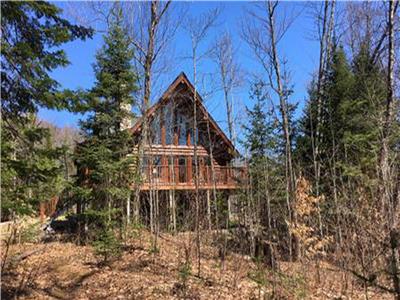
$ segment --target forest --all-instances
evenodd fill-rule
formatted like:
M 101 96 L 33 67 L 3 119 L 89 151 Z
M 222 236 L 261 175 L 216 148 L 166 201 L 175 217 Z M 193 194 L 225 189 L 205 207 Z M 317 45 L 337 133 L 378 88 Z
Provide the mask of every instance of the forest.
M 398 0 L 349 2 L 332 0 L 301 2 L 277 1 L 235 2 L 187 2 L 154 0 L 96 2 L 1 1 L 1 241 L 1 296 L 5 299 L 400 299 L 400 7 Z

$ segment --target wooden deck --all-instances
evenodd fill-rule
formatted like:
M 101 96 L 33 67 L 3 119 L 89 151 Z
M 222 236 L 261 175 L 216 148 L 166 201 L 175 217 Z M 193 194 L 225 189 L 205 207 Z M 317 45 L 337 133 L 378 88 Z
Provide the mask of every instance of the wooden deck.
M 143 169 L 143 180 L 141 190 L 193 190 L 196 188 L 194 166 L 188 166 L 145 166 Z M 211 166 L 199 166 L 199 172 L 198 185 L 199 189 L 213 189 L 214 187 L 217 189 L 240 189 L 246 182 L 247 175 L 245 168 L 233 167 L 215 167 L 213 175 Z

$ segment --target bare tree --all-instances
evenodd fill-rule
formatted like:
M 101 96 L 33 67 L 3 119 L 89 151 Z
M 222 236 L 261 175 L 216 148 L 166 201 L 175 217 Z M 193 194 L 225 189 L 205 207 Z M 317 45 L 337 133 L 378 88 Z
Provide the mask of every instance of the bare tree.
M 389 136 L 390 138 L 394 112 L 394 74 L 395 52 L 395 5 L 398 5 L 398 1 L 389 1 L 388 6 L 388 50 L 387 83 L 387 97 L 382 136 L 382 144 L 380 158 L 380 165 L 382 194 L 381 194 L 383 207 L 386 208 L 388 222 L 391 253 L 391 271 L 394 289 L 398 299 L 400 299 L 400 278 L 399 273 L 400 265 L 400 261 L 398 249 L 399 237 L 400 232 L 398 230 L 398 211 L 397 213 L 398 205 L 394 190 L 395 186 L 392 186 L 398 176 L 391 177 L 391 167 L 389 161 L 390 150 L 389 147 Z
M 195 224 L 197 236 L 196 237 L 198 264 L 198 274 L 199 276 L 201 271 L 200 232 L 200 217 L 199 180 L 198 155 L 197 151 L 198 141 L 197 139 L 198 117 L 197 105 L 200 100 L 197 95 L 198 77 L 198 64 L 201 59 L 205 58 L 207 53 L 201 53 L 199 48 L 201 44 L 205 39 L 209 30 L 215 25 L 220 12 L 219 9 L 215 9 L 204 13 L 197 17 L 189 17 L 185 26 L 185 28 L 190 37 L 191 45 L 191 51 L 189 58 L 191 59 L 193 71 L 193 84 L 194 88 L 193 103 L 193 130 L 195 175 L 195 192 L 196 214 L 196 220 Z
M 237 49 L 234 48 L 231 35 L 229 32 L 225 31 L 214 43 L 211 50 L 211 56 L 217 66 L 224 97 L 226 108 L 228 127 L 229 137 L 235 145 L 236 135 L 234 125 L 232 95 L 234 89 L 240 85 L 242 81 L 242 71 L 240 66 L 236 60 L 235 57 Z
M 314 16 L 316 20 L 315 22 L 318 29 L 319 53 L 319 63 L 316 83 L 317 89 L 317 115 L 315 136 L 313 138 L 313 160 L 317 197 L 319 194 L 319 181 L 321 169 L 320 170 L 319 153 L 319 147 L 321 136 L 321 118 L 323 95 L 322 96 L 324 78 L 332 49 L 332 45 L 331 43 L 333 35 L 334 19 L 335 5 L 335 1 L 331 1 L 325 0 L 323 4 L 317 3 L 317 10 Z
M 154 82 L 154 73 L 159 74 L 154 69 L 167 47 L 168 43 L 175 34 L 177 27 L 177 23 L 171 20 L 171 17 L 168 12 L 171 5 L 171 1 L 162 2 L 158 1 L 152 1 L 150 2 L 137 2 L 125 3 L 124 11 L 126 25 L 129 30 L 131 41 L 135 49 L 135 61 L 139 73 L 142 95 L 142 99 L 140 107 L 142 118 L 142 123 L 141 136 L 138 147 L 138 172 L 137 176 L 139 177 L 143 166 L 144 146 L 149 144 L 149 126 L 146 113 L 151 104 L 152 86 Z M 134 218 L 137 223 L 139 220 L 139 208 L 140 184 L 135 188 L 134 203 Z
M 150 1 L 148 2 L 129 2 L 124 4 L 125 23 L 133 45 L 135 49 L 135 60 L 137 69 L 139 73 L 139 77 L 142 93 L 142 106 L 149 106 L 152 94 L 154 91 L 153 86 L 159 75 L 163 72 L 167 71 L 167 64 L 171 62 L 170 43 L 174 36 L 178 27 L 177 20 L 172 16 L 173 6 L 171 1 Z M 165 55 L 168 50 L 168 57 Z M 146 107 L 141 107 L 142 111 Z
M 389 29 L 387 20 L 385 16 L 386 12 L 385 4 L 381 2 L 366 1 L 361 3 L 349 2 L 346 5 L 346 25 L 343 30 L 344 42 L 350 50 L 353 58 L 358 53 L 361 46 L 367 39 L 370 44 L 372 56 L 372 63 L 382 62 L 385 55 L 387 45 L 386 41 L 388 36 Z M 394 1 L 394 19 L 395 19 L 399 5 L 399 1 Z
M 315 190 L 317 197 L 320 195 L 321 159 L 320 158 L 320 144 L 323 137 L 321 131 L 322 125 L 322 110 L 324 98 L 323 88 L 328 65 L 333 48 L 332 42 L 333 38 L 335 21 L 335 8 L 336 2 L 335 0 L 331 1 L 326 0 L 323 2 L 318 2 L 312 3 L 312 16 L 317 29 L 317 39 L 319 43 L 319 59 L 318 70 L 316 80 L 316 117 L 315 124 L 310 124 L 313 131 L 311 137 L 314 174 Z M 323 235 L 323 225 L 320 210 L 318 210 L 319 231 L 322 238 Z M 332 176 L 335 191 L 336 184 L 334 175 Z M 337 198 L 335 192 L 335 203 L 337 209 Z M 316 203 L 319 207 L 319 202 Z M 339 238 L 341 235 L 339 232 Z
M 139 109 L 143 117 L 142 122 L 141 138 L 138 147 L 138 169 L 137 177 L 139 178 L 143 163 L 143 145 L 149 144 L 148 139 L 149 124 L 145 113 L 150 107 L 151 98 L 155 89 L 153 87 L 159 75 L 165 73 L 168 69 L 168 63 L 172 63 L 171 56 L 170 46 L 179 24 L 177 18 L 171 13 L 172 1 L 155 1 L 142 2 L 138 1 L 121 3 L 117 2 L 112 3 L 106 2 L 90 2 L 78 5 L 72 4 L 67 4 L 67 12 L 82 24 L 94 26 L 97 32 L 104 32 L 108 26 L 110 17 L 113 6 L 118 5 L 122 8 L 125 26 L 130 38 L 134 51 L 134 61 L 135 67 L 138 73 L 139 90 L 141 101 Z M 133 209 L 135 221 L 139 222 L 139 196 L 140 188 L 138 184 L 135 192 Z M 127 207 L 130 211 L 130 200 L 127 201 Z M 184 14 L 183 10 L 178 16 Z M 84 5 L 86 9 L 82 9 L 82 5 Z M 128 110 L 133 109 L 129 106 Z
M 288 74 L 285 69 L 282 70 L 282 65 L 285 67 L 285 62 L 282 63 L 282 58 L 279 53 L 278 45 L 294 20 L 294 17 L 283 17 L 281 22 L 276 22 L 277 9 L 279 1 L 266 1 L 268 2 L 257 3 L 256 6 L 260 12 L 248 11 L 248 19 L 256 20 L 252 23 L 248 22 L 243 25 L 242 35 L 245 40 L 253 51 L 256 57 L 261 64 L 268 78 L 269 86 L 275 93 L 279 101 L 279 108 L 281 120 L 281 128 L 284 136 L 285 150 L 286 190 L 286 197 L 289 223 L 296 218 L 291 209 L 294 195 L 295 177 L 293 166 L 289 116 L 289 106 L 288 99 L 290 95 L 290 90 L 288 87 Z M 292 238 L 289 232 L 289 254 L 293 259 L 297 259 L 299 255 L 299 251 L 297 246 L 296 237 Z M 292 249 L 293 245 L 295 252 L 292 256 Z

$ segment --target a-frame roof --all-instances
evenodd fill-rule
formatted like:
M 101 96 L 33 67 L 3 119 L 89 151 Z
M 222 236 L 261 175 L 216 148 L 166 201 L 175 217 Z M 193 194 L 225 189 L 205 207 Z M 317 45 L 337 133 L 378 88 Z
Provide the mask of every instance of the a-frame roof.
M 152 117 L 159 108 L 164 105 L 174 97 L 170 97 L 175 94 L 179 85 L 184 84 L 194 96 L 195 88 L 189 80 L 184 72 L 181 72 L 165 91 L 158 101 L 147 110 L 146 113 L 147 118 Z M 232 154 L 239 155 L 233 144 L 209 113 L 203 103 L 201 96 L 200 96 L 196 90 L 196 99 L 198 99 L 198 107 L 201 112 L 210 122 L 210 124 L 215 131 L 221 138 L 225 144 L 232 152 Z M 134 133 L 138 132 L 141 128 L 143 117 L 135 123 L 131 129 Z

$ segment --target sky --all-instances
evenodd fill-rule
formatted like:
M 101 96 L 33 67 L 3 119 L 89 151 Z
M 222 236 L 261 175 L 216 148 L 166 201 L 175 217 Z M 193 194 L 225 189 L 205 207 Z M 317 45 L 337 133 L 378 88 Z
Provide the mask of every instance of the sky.
M 210 9 L 217 7 L 222 9 L 216 26 L 211 29 L 208 36 L 200 46 L 200 50 L 205 51 L 222 31 L 227 30 L 232 34 L 234 44 L 237 48 L 236 60 L 246 72 L 244 85 L 235 91 L 233 97 L 236 132 L 240 135 L 240 125 L 246 120 L 245 107 L 252 107 L 253 103 L 249 96 L 249 91 L 253 73 L 262 73 L 260 68 L 251 51 L 240 36 L 241 22 L 246 15 L 246 10 L 252 7 L 253 3 L 236 1 L 232 2 L 175 2 L 171 5 L 186 5 L 188 15 L 196 16 Z M 307 94 L 307 87 L 317 67 L 319 50 L 317 42 L 311 38 L 314 28 L 313 21 L 309 14 L 306 2 L 282 2 L 279 13 L 283 16 L 283 11 L 291 11 L 298 15 L 294 22 L 278 46 L 279 52 L 287 59 L 287 67 L 291 74 L 293 87 L 293 93 L 290 99 L 291 103 L 299 103 L 296 116 L 300 118 Z M 95 54 L 102 44 L 102 33 L 96 33 L 93 39 L 85 41 L 74 41 L 66 44 L 62 47 L 65 51 L 70 62 L 69 66 L 55 70 L 52 75 L 60 84 L 61 88 L 75 89 L 79 88 L 90 89 L 94 83 L 93 64 L 95 60 Z M 191 61 L 184 58 L 190 52 L 190 40 L 183 24 L 178 30 L 172 43 L 175 49 L 175 57 L 174 68 L 162 77 L 160 84 L 161 90 L 169 85 L 182 70 L 191 80 L 193 75 Z M 70 113 L 42 109 L 38 112 L 40 118 L 51 122 L 60 127 L 67 126 L 78 127 L 78 120 L 83 116 Z M 226 112 L 221 92 L 214 92 L 212 96 L 205 99 L 205 103 L 210 112 L 225 132 L 227 132 Z M 88 7 L 78 2 L 69 3 L 55 2 L 55 4 L 64 10 L 64 17 L 74 21 L 71 11 L 84 11 Z M 211 73 L 216 71 L 216 66 L 211 60 L 207 59 L 201 61 L 199 72 Z M 215 81 L 215 75 L 210 79 Z M 152 99 L 153 104 L 157 99 Z

